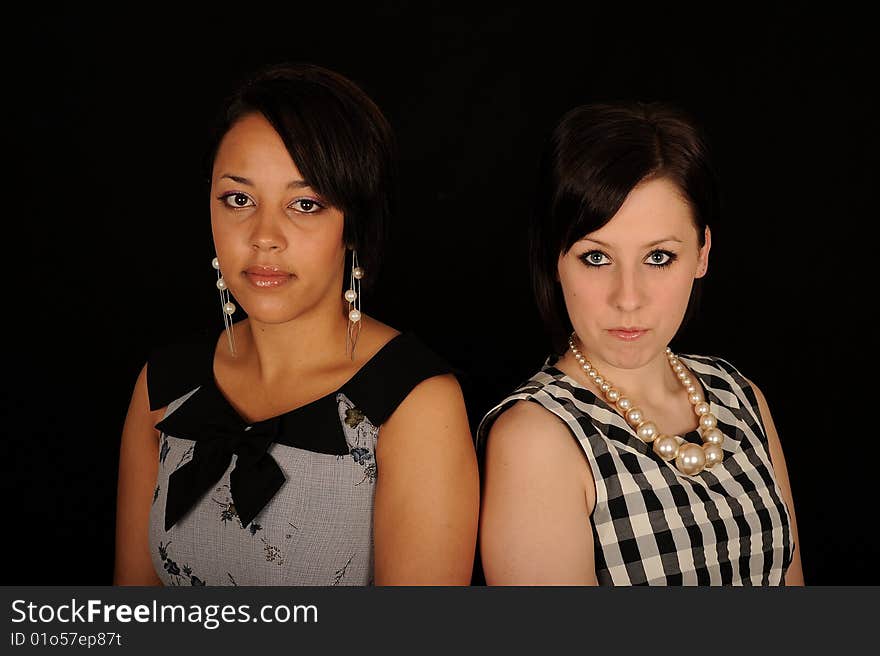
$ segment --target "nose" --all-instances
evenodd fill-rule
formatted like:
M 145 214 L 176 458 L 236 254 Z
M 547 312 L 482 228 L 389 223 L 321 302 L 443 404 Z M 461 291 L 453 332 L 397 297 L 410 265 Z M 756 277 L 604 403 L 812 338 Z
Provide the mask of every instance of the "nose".
M 277 217 L 272 212 L 258 211 L 251 216 L 252 228 L 249 237 L 251 247 L 258 251 L 280 251 L 286 248 L 287 242 L 280 223 L 287 217 Z
M 631 313 L 636 311 L 642 307 L 645 301 L 643 287 L 637 270 L 628 269 L 621 267 L 616 273 L 615 279 L 611 291 L 611 296 L 610 301 L 611 305 L 621 312 L 627 313 Z

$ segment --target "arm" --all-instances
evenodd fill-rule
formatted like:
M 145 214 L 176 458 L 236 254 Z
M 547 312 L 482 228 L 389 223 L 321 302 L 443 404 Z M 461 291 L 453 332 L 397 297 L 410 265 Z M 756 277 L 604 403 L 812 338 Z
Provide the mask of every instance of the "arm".
M 488 585 L 597 585 L 590 515 L 595 501 L 595 489 L 590 468 L 585 465 L 584 456 L 565 425 L 541 407 L 529 402 L 519 402 L 501 415 L 491 428 L 487 445 L 480 532 L 483 567 Z
M 469 585 L 472 576 L 479 506 L 479 484 L 475 452 L 460 387 L 452 374 L 429 378 L 417 385 L 381 427 L 377 448 L 378 474 L 374 513 L 375 581 L 376 585 Z
M 781 445 L 766 399 L 758 387 L 752 382 L 748 381 L 756 395 L 763 423 L 767 432 L 770 458 L 775 473 L 775 477 L 790 515 L 791 521 L 792 538 L 795 544 L 795 549 L 792 561 L 785 576 L 785 584 L 791 586 L 804 584 L 795 511 L 786 465 Z
M 148 531 L 151 503 L 158 470 L 159 449 L 157 432 L 153 426 L 158 422 L 160 411 L 151 412 L 149 408 L 145 365 L 137 379 L 125 422 L 121 441 L 118 484 L 116 530 L 116 554 L 113 585 L 163 585 L 154 570 L 149 551 Z

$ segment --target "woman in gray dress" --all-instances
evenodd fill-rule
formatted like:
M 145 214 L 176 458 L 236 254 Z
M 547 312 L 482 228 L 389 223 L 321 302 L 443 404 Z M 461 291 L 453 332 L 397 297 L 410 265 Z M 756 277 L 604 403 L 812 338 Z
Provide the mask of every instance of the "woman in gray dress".
M 411 334 L 403 334 L 362 312 L 361 300 L 381 258 L 385 226 L 392 207 L 392 153 L 390 128 L 376 105 L 348 79 L 316 66 L 278 66 L 254 77 L 231 97 L 223 111 L 212 157 L 210 209 L 216 257 L 212 263 L 226 330 L 186 337 L 154 351 L 137 379 L 124 427 L 120 452 L 115 573 L 115 584 L 264 585 L 468 584 L 471 576 L 477 526 L 478 492 L 476 461 L 460 387 L 447 365 Z M 233 324 L 239 306 L 249 316 Z

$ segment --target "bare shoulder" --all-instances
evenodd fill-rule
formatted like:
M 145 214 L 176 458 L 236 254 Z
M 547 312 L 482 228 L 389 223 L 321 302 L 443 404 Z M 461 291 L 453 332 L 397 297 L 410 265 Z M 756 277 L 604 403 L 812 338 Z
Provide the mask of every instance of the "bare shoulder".
M 472 454 L 474 450 L 464 398 L 458 380 L 451 374 L 441 374 L 424 379 L 413 387 L 382 425 L 380 431 L 379 449 L 384 455 L 402 450 L 431 452 L 432 462 L 440 451 L 451 455 L 450 447 L 457 445 L 459 449 Z M 439 444 L 443 445 L 442 449 L 436 449 Z M 420 439 L 411 439 L 416 434 Z
M 573 438 L 561 419 L 537 403 L 520 400 L 499 415 L 491 427 L 489 434 L 491 443 L 508 448 L 536 450 L 553 449 L 573 445 Z
M 398 432 L 409 432 L 413 427 L 417 427 L 419 432 L 439 435 L 449 431 L 453 426 L 452 433 L 466 433 L 470 441 L 470 433 L 463 395 L 457 379 L 451 374 L 441 374 L 426 379 L 415 385 L 383 425 L 383 433 Z
M 582 451 L 568 428 L 561 419 L 540 405 L 529 401 L 518 401 L 498 417 L 490 429 L 486 449 L 487 467 L 492 467 L 494 462 L 534 472 L 552 473 L 562 471 L 572 471 L 586 483 L 590 473 L 588 467 L 584 467 L 584 459 Z
M 527 401 L 519 401 L 500 415 L 490 429 L 486 444 L 484 469 L 487 494 L 493 489 L 503 489 L 505 497 L 512 499 L 524 494 L 535 499 L 548 499 L 551 505 L 557 505 L 566 500 L 586 509 L 587 515 L 591 514 L 595 504 L 595 485 L 591 468 L 587 464 L 584 453 L 569 429 L 562 420 L 539 404 Z

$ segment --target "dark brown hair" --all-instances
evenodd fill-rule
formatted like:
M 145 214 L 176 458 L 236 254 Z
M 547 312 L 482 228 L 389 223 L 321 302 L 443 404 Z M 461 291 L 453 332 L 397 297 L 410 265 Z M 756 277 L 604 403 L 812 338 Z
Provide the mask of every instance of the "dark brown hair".
M 535 205 L 530 224 L 530 268 L 537 306 L 557 353 L 564 351 L 572 329 L 557 276 L 558 259 L 585 235 L 602 227 L 616 214 L 629 194 L 640 182 L 653 178 L 668 178 L 677 186 L 691 206 L 702 246 L 706 226 L 714 225 L 719 213 L 718 185 L 704 136 L 694 120 L 681 110 L 664 103 L 593 103 L 573 109 L 562 118 L 548 142 L 541 160 Z M 695 312 L 700 292 L 700 279 L 693 286 L 685 321 Z
M 375 103 L 354 83 L 335 72 L 311 64 L 283 64 L 264 69 L 240 86 L 226 101 L 216 124 L 206 163 L 209 178 L 218 147 L 224 136 L 239 119 L 254 112 L 262 114 L 279 134 L 306 183 L 344 214 L 343 240 L 347 246 L 357 249 L 359 261 L 366 271 L 365 286 L 375 278 L 386 240 L 387 226 L 394 208 L 395 182 L 393 137 L 389 124 Z

